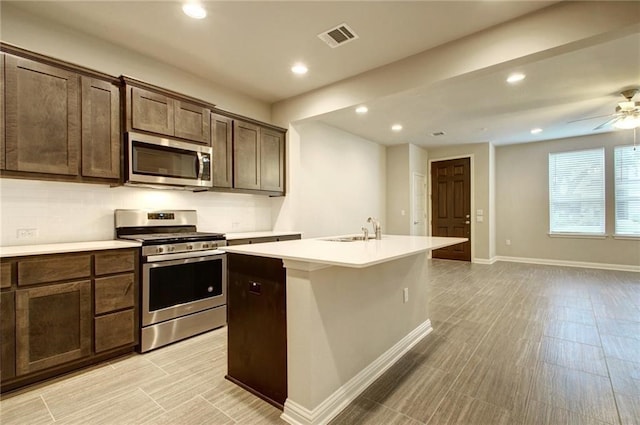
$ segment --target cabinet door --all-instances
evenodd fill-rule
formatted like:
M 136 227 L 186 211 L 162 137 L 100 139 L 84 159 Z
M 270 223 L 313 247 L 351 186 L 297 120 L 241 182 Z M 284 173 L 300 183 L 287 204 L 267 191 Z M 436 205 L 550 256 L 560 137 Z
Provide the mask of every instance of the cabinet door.
M 132 309 L 95 318 L 95 349 L 96 353 L 123 346 L 135 344 L 136 338 L 134 314 Z
M 262 190 L 284 192 L 284 134 L 270 129 L 262 128 L 260 134 L 260 185 Z
M 185 102 L 175 100 L 175 136 L 196 142 L 208 145 L 210 144 L 210 110 L 202 107 Z
M 128 308 L 134 306 L 135 283 L 134 280 L 135 277 L 133 273 L 127 274 L 95 279 L 95 314 L 101 314 L 120 309 Z
M 14 56 L 5 55 L 5 123 L 6 127 L 5 144 L 5 168 L 9 170 L 70 175 L 77 175 L 79 171 L 80 127 L 79 86 L 79 75 L 72 72 Z
M 215 114 L 211 114 L 211 132 L 212 134 L 211 141 L 213 152 L 213 186 L 217 187 L 232 188 L 232 174 L 233 142 L 232 138 L 233 124 L 233 119 Z
M 169 97 L 139 88 L 135 87 L 129 87 L 131 98 L 131 126 L 135 129 L 157 133 L 170 136 L 174 136 L 174 101 Z
M 277 259 L 234 254 L 228 254 L 228 376 L 251 388 L 264 398 L 271 400 L 282 406 L 287 396 L 287 354 L 286 313 L 286 273 L 281 260 Z
M 258 126 L 240 121 L 235 120 L 234 125 L 233 150 L 234 178 L 234 188 L 260 190 L 260 130 Z
M 1 292 L 0 297 L 0 379 L 6 379 L 15 376 L 15 315 L 14 292 Z
M 74 360 L 89 356 L 91 352 L 92 331 L 91 282 L 87 281 L 64 283 L 16 291 L 16 373 L 20 375 L 62 364 Z
M 5 169 L 5 112 L 4 104 L 5 100 L 5 91 L 4 89 L 5 85 L 4 70 L 5 54 L 0 52 L 0 170 Z
M 82 175 L 86 176 L 118 179 L 120 174 L 120 145 L 121 139 L 119 105 L 119 91 L 116 86 L 108 82 L 82 76 Z

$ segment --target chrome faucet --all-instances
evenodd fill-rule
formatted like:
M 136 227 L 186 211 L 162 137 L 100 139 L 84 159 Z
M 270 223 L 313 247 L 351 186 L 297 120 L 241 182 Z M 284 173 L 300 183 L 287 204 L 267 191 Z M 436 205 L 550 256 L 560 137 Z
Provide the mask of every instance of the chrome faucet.
M 381 234 L 381 228 L 380 224 L 378 220 L 372 217 L 367 218 L 367 222 L 372 223 L 375 234 L 375 239 L 379 240 L 382 239 Z

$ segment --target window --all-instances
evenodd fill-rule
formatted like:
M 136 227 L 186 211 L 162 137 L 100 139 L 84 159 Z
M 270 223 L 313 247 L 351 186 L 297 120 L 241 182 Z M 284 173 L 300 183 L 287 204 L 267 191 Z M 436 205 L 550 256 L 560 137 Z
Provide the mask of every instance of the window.
M 549 185 L 550 233 L 587 234 L 605 234 L 605 179 L 604 148 L 549 154 Z
M 634 150 L 633 146 L 617 146 L 614 151 L 615 177 L 615 233 L 618 235 L 625 235 L 640 236 L 640 149 Z

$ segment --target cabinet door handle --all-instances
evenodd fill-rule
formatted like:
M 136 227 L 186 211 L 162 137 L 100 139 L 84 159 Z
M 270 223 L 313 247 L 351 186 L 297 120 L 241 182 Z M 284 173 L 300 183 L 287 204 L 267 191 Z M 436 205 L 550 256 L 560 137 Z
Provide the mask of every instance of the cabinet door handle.
M 260 295 L 261 293 L 261 283 L 253 281 L 250 281 L 249 284 L 249 292 L 253 294 Z

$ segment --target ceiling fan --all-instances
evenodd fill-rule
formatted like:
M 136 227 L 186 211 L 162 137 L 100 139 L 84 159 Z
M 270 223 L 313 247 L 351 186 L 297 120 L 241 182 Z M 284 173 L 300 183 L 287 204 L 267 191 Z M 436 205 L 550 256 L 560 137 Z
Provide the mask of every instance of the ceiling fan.
M 618 103 L 614 113 L 610 114 L 574 120 L 569 123 L 605 117 L 612 117 L 592 130 L 598 130 L 610 125 L 619 129 L 634 129 L 640 126 L 640 102 L 635 102 L 631 100 L 639 91 L 637 88 L 625 90 L 620 93 L 626 100 Z

